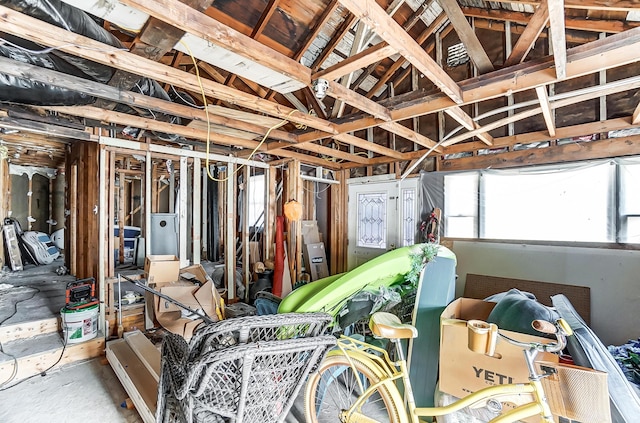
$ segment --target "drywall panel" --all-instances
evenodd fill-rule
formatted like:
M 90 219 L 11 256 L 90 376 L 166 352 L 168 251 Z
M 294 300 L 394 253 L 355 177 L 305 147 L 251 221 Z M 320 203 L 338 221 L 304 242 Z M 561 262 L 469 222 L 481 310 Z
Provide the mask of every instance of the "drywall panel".
M 640 306 L 640 251 L 609 249 L 569 247 L 463 241 L 455 241 L 453 247 L 458 260 L 456 296 L 462 296 L 467 273 L 586 286 L 591 287 L 591 327 L 600 338 L 605 345 L 618 345 L 626 343 L 630 339 L 637 339 L 640 335 L 640 315 L 637 311 Z

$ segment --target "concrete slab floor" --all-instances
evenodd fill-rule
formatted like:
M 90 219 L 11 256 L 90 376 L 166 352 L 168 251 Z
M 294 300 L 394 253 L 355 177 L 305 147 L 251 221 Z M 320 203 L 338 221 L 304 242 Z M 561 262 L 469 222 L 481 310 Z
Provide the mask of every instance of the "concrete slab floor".
M 129 410 L 120 406 L 128 396 L 109 364 L 101 364 L 100 358 L 86 361 L 74 363 L 52 371 L 45 376 L 37 376 L 9 389 L 0 392 L 0 423 L 33 423 L 37 422 L 60 423 L 96 422 L 105 423 L 143 423 L 136 410 Z

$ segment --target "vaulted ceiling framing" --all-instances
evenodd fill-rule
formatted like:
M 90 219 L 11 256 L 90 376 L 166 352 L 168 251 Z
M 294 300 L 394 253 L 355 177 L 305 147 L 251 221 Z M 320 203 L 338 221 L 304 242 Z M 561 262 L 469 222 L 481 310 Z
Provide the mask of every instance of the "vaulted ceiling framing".
M 617 143 L 605 135 L 610 131 L 640 126 L 637 73 L 640 68 L 640 9 L 634 1 L 554 0 L 494 2 L 475 0 L 316 0 L 304 2 L 289 0 L 111 0 L 94 4 L 78 0 L 64 0 L 65 4 L 85 9 L 126 47 L 115 47 L 32 17 L 9 0 L 0 3 L 0 27 L 3 33 L 114 69 L 107 83 L 26 63 L 11 57 L 0 57 L 0 73 L 94 96 L 94 104 L 8 104 L 0 93 L 0 128 L 23 131 L 18 135 L 0 134 L 5 141 L 25 142 L 25 132 L 42 142 L 43 160 L 60 160 L 65 144 L 74 139 L 93 139 L 86 127 L 99 126 L 118 132 L 125 127 L 141 128 L 155 142 L 184 144 L 203 151 L 207 142 L 215 152 L 245 156 L 256 150 L 266 161 L 289 157 L 335 169 L 370 166 L 393 162 L 410 163 L 428 154 L 443 158 L 465 151 L 474 156 L 487 149 L 510 149 L 518 143 L 551 141 L 599 132 L 603 141 Z M 471 61 L 451 69 L 445 65 L 446 47 L 462 42 Z M 156 80 L 172 100 L 140 94 L 135 87 L 141 76 Z M 600 98 L 604 112 L 575 117 L 575 105 L 590 111 Z M 175 135 L 171 141 L 154 139 L 155 132 Z M 326 98 L 320 98 L 316 86 L 326 82 Z M 190 98 L 187 103 L 174 100 L 179 91 Z M 119 104 L 129 106 L 130 112 L 115 111 Z

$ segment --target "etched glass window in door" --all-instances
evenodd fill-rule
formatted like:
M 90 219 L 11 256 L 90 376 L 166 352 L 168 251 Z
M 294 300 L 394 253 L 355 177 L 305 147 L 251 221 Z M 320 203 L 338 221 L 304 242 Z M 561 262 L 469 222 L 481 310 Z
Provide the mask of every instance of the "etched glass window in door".
M 362 247 L 386 249 L 387 245 L 387 215 L 386 217 L 387 202 L 386 193 L 381 192 L 377 193 L 362 193 L 358 194 L 358 237 L 357 246 Z
M 402 190 L 402 246 L 407 246 L 415 244 L 416 222 L 416 207 L 415 200 L 416 190 L 412 188 Z

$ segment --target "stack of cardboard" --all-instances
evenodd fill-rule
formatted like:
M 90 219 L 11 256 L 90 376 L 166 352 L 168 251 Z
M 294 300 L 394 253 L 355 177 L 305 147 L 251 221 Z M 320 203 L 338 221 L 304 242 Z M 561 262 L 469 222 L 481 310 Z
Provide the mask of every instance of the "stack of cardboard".
M 310 220 L 302 221 L 303 251 L 306 271 L 310 274 L 312 282 L 313 281 L 329 276 L 329 274 L 324 244 L 321 240 L 320 235 L 316 221 Z
M 215 287 L 213 282 L 201 265 L 194 265 L 180 269 L 178 256 L 146 256 L 145 265 L 145 272 L 149 286 L 157 290 L 161 293 L 192 309 L 206 313 L 212 320 L 216 321 L 223 318 L 222 303 L 221 298 Z M 203 323 L 202 319 L 189 315 L 188 311 L 165 299 L 155 296 L 152 300 L 147 298 L 148 309 L 153 310 L 154 317 L 163 327 L 171 332 L 181 335 L 188 340 L 199 325 Z

